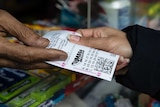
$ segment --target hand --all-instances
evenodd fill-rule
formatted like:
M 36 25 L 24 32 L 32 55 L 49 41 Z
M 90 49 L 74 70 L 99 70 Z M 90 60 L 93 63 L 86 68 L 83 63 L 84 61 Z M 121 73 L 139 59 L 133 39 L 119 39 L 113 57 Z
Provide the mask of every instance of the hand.
M 77 32 L 81 34 L 82 36 L 83 37 L 72 35 L 68 38 L 72 42 L 79 44 L 84 45 L 95 48 L 109 52 L 120 55 L 120 56 L 117 67 L 116 68 L 117 71 L 128 65 L 129 61 L 129 57 L 130 59 L 132 55 L 132 50 L 130 45 L 126 37 L 126 34 L 123 32 L 112 28 L 106 27 L 99 27 L 101 28 L 85 29 L 79 29 Z M 124 74 L 124 72 L 116 72 L 116 74 Z
M 52 68 L 53 66 L 46 64 L 45 61 L 52 60 L 65 60 L 67 56 L 67 54 L 61 51 L 50 49 L 45 48 L 49 43 L 49 41 L 36 34 L 31 30 L 28 28 L 23 24 L 17 20 L 11 15 L 7 12 L 3 10 L 0 10 L 0 67 L 8 67 L 22 69 L 28 69 L 47 68 Z M 8 34 L 13 36 L 19 40 L 22 44 L 14 43 L 9 42 L 4 36 L 8 35 Z

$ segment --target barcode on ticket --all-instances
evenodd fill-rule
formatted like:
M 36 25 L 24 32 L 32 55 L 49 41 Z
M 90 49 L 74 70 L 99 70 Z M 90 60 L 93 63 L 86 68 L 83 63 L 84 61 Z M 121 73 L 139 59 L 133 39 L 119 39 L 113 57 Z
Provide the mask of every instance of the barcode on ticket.
M 97 71 L 99 71 L 107 74 L 110 75 L 114 64 L 114 60 L 113 60 L 106 58 L 102 57 L 98 57 L 97 61 L 96 62 L 94 70 Z

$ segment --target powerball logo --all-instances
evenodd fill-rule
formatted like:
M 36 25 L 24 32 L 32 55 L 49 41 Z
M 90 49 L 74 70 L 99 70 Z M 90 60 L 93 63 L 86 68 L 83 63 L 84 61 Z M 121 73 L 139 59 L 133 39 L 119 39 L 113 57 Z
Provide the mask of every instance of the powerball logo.
M 73 66 L 75 66 L 82 62 L 82 61 L 84 54 L 84 50 L 79 50 L 76 56 L 75 57 L 73 62 L 72 63 Z

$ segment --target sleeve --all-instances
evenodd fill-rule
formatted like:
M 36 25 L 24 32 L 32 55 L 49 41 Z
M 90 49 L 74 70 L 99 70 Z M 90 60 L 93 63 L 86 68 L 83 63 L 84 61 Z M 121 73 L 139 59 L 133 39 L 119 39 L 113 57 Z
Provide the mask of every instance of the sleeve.
M 128 70 L 126 74 L 124 75 L 122 75 L 116 76 L 116 81 L 121 84 L 127 87 L 136 91 L 148 94 L 152 97 L 158 100 L 160 100 L 160 31 L 147 28 L 137 25 L 132 25 L 134 26 L 130 26 L 122 30 L 127 33 L 127 37 L 129 41 L 133 51 L 133 55 L 128 66 Z

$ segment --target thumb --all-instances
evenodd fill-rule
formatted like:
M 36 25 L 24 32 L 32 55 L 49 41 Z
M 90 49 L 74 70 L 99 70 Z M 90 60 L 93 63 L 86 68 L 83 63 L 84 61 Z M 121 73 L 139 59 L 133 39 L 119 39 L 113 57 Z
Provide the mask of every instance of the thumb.
M 104 37 L 99 38 L 89 37 L 82 37 L 74 35 L 70 35 L 68 38 L 69 41 L 77 44 L 83 45 L 94 48 L 106 51 L 110 50 L 106 48 L 110 48 L 105 46 L 104 47 L 104 42 L 106 46 L 107 44 L 107 39 L 103 38 Z

